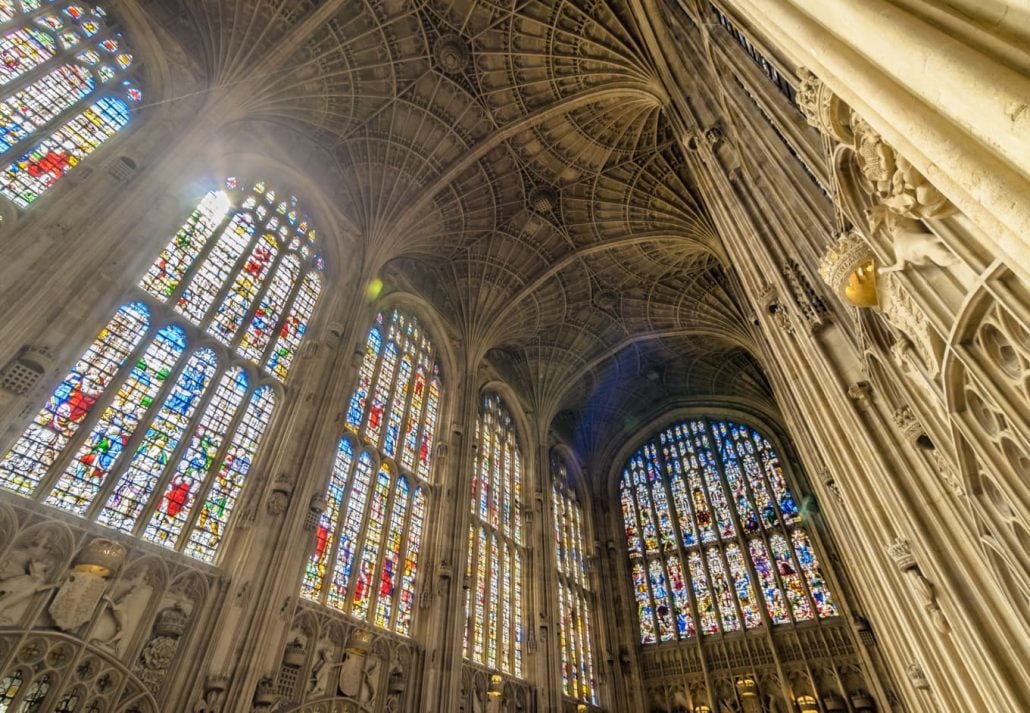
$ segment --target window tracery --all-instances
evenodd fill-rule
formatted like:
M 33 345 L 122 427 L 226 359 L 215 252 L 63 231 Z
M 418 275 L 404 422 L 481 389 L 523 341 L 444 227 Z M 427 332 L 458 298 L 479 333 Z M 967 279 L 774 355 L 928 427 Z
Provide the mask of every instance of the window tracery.
M 727 420 L 696 419 L 673 424 L 648 441 L 628 461 L 620 484 L 620 497 L 642 643 L 653 643 L 756 628 L 763 625 L 762 605 L 772 625 L 837 616 L 837 607 L 821 572 L 813 547 L 772 443 L 749 425 Z
M 135 106 L 143 99 L 132 75 L 135 60 L 115 22 L 101 6 L 51 0 L 22 0 L 3 3 L 0 9 L 0 84 L 5 90 L 0 103 L 0 152 L 5 166 L 0 194 L 24 209 L 62 177 L 128 124 Z
M 561 649 L 563 689 L 565 695 L 594 705 L 598 704 L 592 642 L 593 598 L 587 564 L 588 553 L 585 515 L 570 483 L 567 465 L 558 454 L 553 454 L 551 460 L 552 492 L 552 507 L 554 519 L 554 537 L 556 550 L 559 615 L 559 644 Z
M 240 190 L 235 179 L 228 179 L 225 189 L 209 192 L 139 281 L 140 298 L 121 307 L 71 369 L 27 428 L 0 461 L 0 486 L 53 506 L 209 562 L 215 559 L 231 516 L 278 400 L 272 382 L 285 379 L 316 302 L 305 290 L 305 283 L 321 284 L 322 260 L 314 252 L 316 236 L 292 197 L 280 196 L 260 182 L 250 190 Z M 298 315 L 293 324 L 263 306 L 274 299 Z M 198 347 L 205 333 L 217 339 L 226 348 Z M 259 349 L 244 336 L 268 334 Z
M 366 339 L 365 352 L 346 417 L 347 434 L 341 439 L 326 493 L 327 505 L 317 525 L 315 547 L 307 563 L 301 590 L 302 596 L 407 636 L 411 631 L 419 553 L 424 532 L 434 433 L 437 425 L 441 388 L 440 367 L 428 335 L 414 318 L 395 309 L 387 319 L 386 313 L 378 313 Z
M 471 586 L 466 590 L 466 615 L 465 656 L 475 662 L 519 677 L 523 675 L 523 607 L 524 545 L 522 527 L 522 471 L 521 454 L 513 421 L 507 408 L 498 395 L 488 394 L 483 397 L 476 429 L 477 450 L 475 455 L 468 556 L 466 577 Z

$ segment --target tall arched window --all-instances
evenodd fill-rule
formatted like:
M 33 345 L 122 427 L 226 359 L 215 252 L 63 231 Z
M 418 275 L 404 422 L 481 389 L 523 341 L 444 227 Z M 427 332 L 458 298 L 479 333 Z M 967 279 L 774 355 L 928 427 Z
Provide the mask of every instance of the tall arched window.
M 0 148 L 5 167 L 0 194 L 24 209 L 59 179 L 129 123 L 132 107 L 143 97 L 130 75 L 135 60 L 116 25 L 100 6 L 52 0 L 8 0 L 0 3 Z
M 317 528 L 315 548 L 308 561 L 301 590 L 303 596 L 407 636 L 411 631 L 418 559 L 426 523 L 428 489 L 434 440 L 441 400 L 440 368 L 428 336 L 415 319 L 394 309 L 388 321 L 381 312 L 369 332 L 364 357 L 347 415 L 346 426 L 349 433 L 340 441 L 326 495 L 326 505 Z
M 562 658 L 563 690 L 566 696 L 596 705 L 597 699 L 592 639 L 593 599 L 587 567 L 587 540 L 585 516 L 571 483 L 566 463 L 558 454 L 552 454 L 551 462 L 552 490 L 552 504 L 557 565 L 557 577 L 559 612 L 559 642 Z
M 239 191 L 235 179 L 229 179 L 226 189 L 209 192 L 139 282 L 139 298 L 121 307 L 67 374 L 29 426 L 0 461 L 0 486 L 206 561 L 213 561 L 278 398 L 272 379 L 284 380 L 300 345 L 321 287 L 322 260 L 314 252 L 315 235 L 292 197 L 280 196 L 260 183 L 248 191 Z
M 498 395 L 490 394 L 483 397 L 475 438 L 478 447 L 475 455 L 468 557 L 466 576 L 470 585 L 466 592 L 466 609 L 465 656 L 475 662 L 520 677 L 523 673 L 523 583 L 525 556 L 522 526 L 522 471 L 521 454 L 512 417 Z
M 837 616 L 837 607 L 820 572 L 815 552 L 774 449 L 763 433 L 734 421 L 695 419 L 669 426 L 641 447 L 627 462 L 621 482 L 621 502 L 643 644 L 760 627 L 767 621 L 777 625 Z

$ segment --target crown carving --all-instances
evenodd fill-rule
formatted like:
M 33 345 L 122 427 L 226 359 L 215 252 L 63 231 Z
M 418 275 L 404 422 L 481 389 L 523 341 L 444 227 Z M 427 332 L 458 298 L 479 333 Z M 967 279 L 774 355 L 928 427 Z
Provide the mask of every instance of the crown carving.
M 126 548 L 120 544 L 106 539 L 99 538 L 91 541 L 79 552 L 74 569 L 83 572 L 90 572 L 103 577 L 108 577 L 120 567 L 126 555 Z
M 364 629 L 355 629 L 350 636 L 346 651 L 350 653 L 363 655 L 368 653 L 372 647 L 374 638 L 371 631 Z
M 890 544 L 886 548 L 888 554 L 894 561 L 899 570 L 905 571 L 916 567 L 915 559 L 908 541 L 902 538 L 897 538 Z
M 915 441 L 922 433 L 922 427 L 911 408 L 906 405 L 895 410 L 893 414 L 893 419 L 896 425 L 898 426 L 906 440 Z
M 158 614 L 154 626 L 154 634 L 158 636 L 177 638 L 183 634 L 188 624 L 189 618 L 185 610 L 181 608 L 177 603 L 173 606 L 163 610 Z
M 877 304 L 874 254 L 865 239 L 856 231 L 852 230 L 840 233 L 823 258 L 819 267 L 819 275 L 838 295 L 842 300 L 857 306 L 873 306 Z

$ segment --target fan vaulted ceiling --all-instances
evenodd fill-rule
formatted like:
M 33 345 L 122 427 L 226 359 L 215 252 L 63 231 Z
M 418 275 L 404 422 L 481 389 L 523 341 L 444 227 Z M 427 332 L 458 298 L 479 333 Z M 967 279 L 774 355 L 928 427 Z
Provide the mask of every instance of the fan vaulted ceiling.
M 241 117 L 313 145 L 332 201 L 360 235 L 364 275 L 382 274 L 389 288 L 410 289 L 433 302 L 474 357 L 484 356 L 524 398 L 529 408 L 556 416 L 557 429 L 588 452 L 657 415 L 664 406 L 694 396 L 769 400 L 769 388 L 754 360 L 750 327 L 719 257 L 718 238 L 691 185 L 656 63 L 643 40 L 631 0 L 181 0 L 171 32 L 197 62 L 208 87 L 235 87 Z M 171 18 L 170 3 L 149 0 L 152 11 Z

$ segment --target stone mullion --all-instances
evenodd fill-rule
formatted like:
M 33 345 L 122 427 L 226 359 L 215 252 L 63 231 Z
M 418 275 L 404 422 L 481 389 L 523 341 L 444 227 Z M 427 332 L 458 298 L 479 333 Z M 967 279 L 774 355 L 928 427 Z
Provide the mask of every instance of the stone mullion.
M 519 555 L 518 545 L 513 542 L 507 542 L 502 548 L 508 552 L 502 572 L 502 578 L 499 586 L 504 590 L 504 597 L 507 601 L 507 605 L 504 609 L 505 617 L 508 621 L 509 630 L 507 655 L 509 659 L 511 672 L 515 672 L 515 652 L 519 644 L 518 639 L 518 629 L 520 620 L 524 618 L 524 612 L 519 610 L 517 598 L 515 594 L 516 586 L 517 569 L 515 565 L 516 559 Z M 527 652 L 523 646 L 523 673 L 521 678 L 532 678 L 525 673 L 528 668 L 526 658 Z M 509 578 L 512 586 L 507 586 Z M 525 599 L 523 599 L 523 610 L 525 607 Z M 525 586 L 522 590 L 525 594 Z
M 370 471 L 369 488 L 361 517 L 361 526 L 359 530 L 359 536 L 355 544 L 354 557 L 351 576 L 348 581 L 345 597 L 345 611 L 351 614 L 357 582 L 361 575 L 361 564 L 364 551 L 370 544 L 369 535 L 369 527 L 371 520 L 373 502 L 378 490 L 379 475 L 383 464 L 375 456 L 372 460 L 373 466 Z M 396 477 L 392 477 L 388 486 L 383 512 L 384 520 L 379 537 L 381 544 L 386 532 L 386 525 L 390 518 L 390 506 L 393 494 L 393 487 Z M 369 613 L 371 613 L 374 598 L 372 590 L 375 580 L 374 574 L 378 571 L 379 562 L 374 562 L 369 577 Z M 381 551 L 377 554 L 381 556 Z
M 564 536 L 564 526 L 561 510 L 560 493 L 556 485 L 556 476 L 551 467 L 551 454 L 548 446 L 547 423 L 537 423 L 536 465 L 538 489 L 543 499 L 540 517 L 540 539 L 543 543 L 540 559 L 543 609 L 551 625 L 547 635 L 549 640 L 540 642 L 539 647 L 543 654 L 537 664 L 537 674 L 540 678 L 542 698 L 550 710 L 560 710 L 564 686 L 561 667 L 567 653 L 563 650 L 560 631 L 564 628 L 563 608 L 559 583 L 562 579 L 563 571 L 557 543 L 547 546 L 560 531 Z M 535 624 L 532 617 L 527 617 L 526 631 Z
M 314 269 L 310 260 L 300 260 L 297 277 L 288 292 L 282 306 L 279 317 L 272 326 L 273 330 L 269 339 L 258 358 L 258 369 L 264 369 L 276 347 L 284 323 L 291 311 L 296 305 L 307 275 Z M 259 295 L 256 296 L 242 324 L 237 337 L 232 341 L 238 346 L 252 321 L 260 302 L 270 290 L 274 273 L 270 273 L 269 277 Z M 318 307 L 319 299 L 325 301 L 326 285 L 323 280 L 321 292 L 314 302 L 314 308 Z M 291 251 L 287 250 L 278 263 L 281 267 L 282 259 Z M 302 257 L 298 252 L 298 257 Z
M 288 247 L 290 241 L 285 239 L 283 245 L 279 246 L 279 233 L 273 233 L 277 246 L 276 255 L 268 269 L 262 282 L 255 291 L 250 303 L 234 333 L 230 338 L 227 347 L 230 351 L 235 353 L 248 329 L 261 302 L 268 292 L 286 256 L 290 254 Z M 274 336 L 280 333 L 282 321 L 288 313 L 287 308 L 292 305 L 294 299 L 301 287 L 305 274 L 306 261 L 299 261 L 298 276 L 287 294 L 282 313 L 274 325 L 270 326 Z M 273 335 L 266 347 L 261 356 L 264 357 L 269 348 L 274 349 L 276 339 Z M 258 362 L 258 368 L 262 367 L 264 362 Z M 235 274 L 231 281 L 235 283 Z
M 750 540 L 761 539 L 770 562 L 772 574 L 783 596 L 784 605 L 792 623 L 796 623 L 794 609 L 787 590 L 781 578 L 777 561 L 769 540 L 769 530 L 778 528 L 781 534 L 787 532 L 783 522 L 778 499 L 768 480 L 765 476 L 760 458 L 755 454 L 754 459 L 759 471 L 759 476 L 766 487 L 766 491 L 777 519 L 773 526 L 767 526 L 759 515 L 760 526 L 758 532 L 752 534 L 748 541 L 747 559 L 757 573 L 757 566 L 753 565 L 750 549 Z M 736 452 L 743 476 L 749 489 L 751 485 L 749 476 L 744 462 L 746 451 L 740 447 L 740 443 L 731 435 L 731 443 Z M 761 579 L 756 579 L 756 584 L 760 583 Z
M 253 376 L 245 367 L 241 367 L 248 376 L 248 389 L 227 426 L 222 443 L 218 449 L 204 480 L 194 497 L 194 507 L 190 508 L 190 513 L 174 543 L 174 550 L 181 552 L 189 540 L 189 536 L 196 524 L 202 508 L 197 505 L 204 502 L 214 483 L 214 480 L 232 442 L 233 437 L 243 420 L 255 392 L 261 385 L 249 381 Z M 263 454 L 261 447 L 266 443 L 266 435 L 271 430 L 282 405 L 283 395 L 282 391 L 275 391 L 276 399 L 276 407 L 261 439 L 258 458 Z M 156 512 L 159 504 L 155 501 L 148 505 L 149 509 Z M 192 437 L 192 430 L 187 430 L 186 444 Z M 171 471 L 165 475 L 165 485 L 173 475 Z M 161 493 L 163 487 L 160 483 L 153 493 Z M 230 363 L 219 377 L 235 365 Z M 201 410 L 198 419 L 204 414 Z M 241 499 L 242 489 L 237 501 Z M 197 421 L 193 429 L 201 422 Z M 220 551 L 216 557 L 220 558 Z M 222 540 L 226 539 L 223 533 Z M 231 521 L 235 516 L 231 515 Z
M 268 232 L 267 227 L 269 217 L 257 224 L 243 251 L 229 268 L 214 296 L 202 315 L 197 320 L 196 325 L 201 332 L 209 334 L 217 341 L 221 342 L 208 330 L 213 323 L 219 307 L 223 304 L 229 292 L 234 286 L 236 278 L 246 265 L 254 249 Z M 197 259 L 191 265 L 189 286 L 197 277 L 203 264 L 199 254 Z M 204 257 L 205 262 L 210 256 L 219 240 L 208 240 L 209 244 L 204 246 L 208 253 Z M 192 323 L 191 319 L 175 310 L 181 319 Z M 184 281 L 178 286 L 185 290 Z
M 792 526 L 787 524 L 770 477 L 767 471 L 767 464 L 763 459 L 758 447 L 754 444 L 753 435 L 749 430 L 747 441 L 753 446 L 754 452 L 753 457 L 759 469 L 760 474 L 773 501 L 779 529 L 787 545 L 787 551 L 793 565 L 808 599 L 813 615 L 813 620 L 818 621 L 820 617 L 807 578 L 800 564 L 791 535 L 794 529 L 803 526 L 800 522 Z M 791 485 L 784 476 L 784 481 L 790 489 Z M 792 488 L 792 493 L 798 493 L 797 488 Z M 793 615 L 793 606 L 790 611 Z M 782 472 L 782 461 L 780 467 Z M 784 592 L 786 597 L 786 588 Z
M 406 447 L 406 427 L 408 422 L 412 420 L 415 435 L 414 448 L 412 459 L 411 476 L 413 480 L 418 479 L 418 445 L 420 441 L 419 437 L 422 433 L 424 420 L 422 412 L 426 411 L 430 384 L 429 373 L 432 367 L 433 357 L 431 352 L 427 354 L 426 380 L 423 392 L 422 409 L 418 414 L 413 412 L 416 379 L 421 365 L 420 360 L 424 352 L 420 344 L 414 344 L 410 352 L 411 360 L 411 372 L 409 376 L 407 392 L 400 408 L 400 423 L 395 461 L 402 471 L 406 470 L 402 464 L 403 457 Z
M 437 546 L 428 550 L 437 552 L 438 561 L 437 574 L 439 583 L 431 606 L 444 613 L 426 633 L 426 648 L 424 684 L 422 691 L 422 709 L 443 711 L 456 710 L 460 707 L 461 672 L 464 665 L 464 622 L 474 609 L 474 592 L 469 592 L 470 610 L 466 612 L 462 585 L 464 573 L 460 568 L 467 563 L 466 550 L 471 530 L 473 549 L 476 544 L 475 520 L 469 508 L 472 497 L 472 475 L 475 471 L 475 459 L 472 445 L 479 411 L 479 394 L 474 366 L 462 359 L 463 373 L 454 382 L 455 416 L 452 421 L 450 448 L 456 451 L 448 456 L 449 473 L 440 473 L 439 482 L 445 484 L 444 497 L 440 497 L 439 525 L 434 532 L 427 531 L 426 536 L 435 536 Z M 477 571 L 477 563 L 473 557 L 473 576 L 468 585 L 473 587 Z M 443 424 L 448 421 L 441 411 L 440 417 Z M 469 625 L 471 638 L 474 625 L 470 620 Z
M 641 564 L 643 564 L 644 578 L 647 585 L 647 590 L 653 620 L 656 642 L 661 643 L 661 627 L 658 614 L 658 601 L 654 594 L 650 571 L 650 558 L 656 558 L 664 573 L 665 569 L 660 543 L 658 542 L 657 553 L 649 556 L 643 525 L 642 508 L 637 493 L 637 487 L 647 488 L 647 483 L 635 483 L 635 475 L 634 473 L 633 496 L 637 520 L 637 530 L 640 535 L 642 550 Z M 658 526 L 655 522 L 656 536 L 658 533 Z M 633 582 L 634 592 L 636 591 L 636 584 Z M 636 603 L 636 595 L 634 594 L 634 603 Z M 652 493 L 648 493 L 649 501 Z M 638 631 L 638 640 L 640 632 Z
M 400 470 L 399 456 L 403 441 L 404 418 L 411 393 L 411 384 L 414 377 L 417 364 L 413 357 L 417 357 L 417 353 L 413 354 L 411 346 L 411 337 L 399 329 L 399 334 L 397 355 L 394 370 L 389 387 L 387 401 L 383 411 L 380 435 L 381 446 L 377 449 L 383 458 L 391 458 Z M 386 454 L 385 447 L 390 417 L 399 406 L 400 412 L 400 424 L 394 450 L 395 455 L 391 456 Z M 397 389 L 400 384 L 401 365 L 405 357 L 408 357 L 411 367 L 408 378 L 408 393 L 404 395 L 403 400 L 398 399 Z
M 147 329 L 137 345 L 128 355 L 121 366 L 107 385 L 84 419 L 80 422 L 76 431 L 69 439 L 63 450 L 40 480 L 30 497 L 34 500 L 42 502 L 46 498 L 74 457 L 76 452 L 85 442 L 104 412 L 111 404 L 137 362 L 154 340 L 157 334 L 167 324 L 156 324 L 150 309 L 150 319 Z M 77 354 L 63 373 L 68 373 L 81 356 L 94 342 L 99 332 L 95 329 L 91 338 L 79 347 Z M 11 448 L 23 434 L 30 423 L 34 423 L 35 415 L 29 420 L 22 419 L 18 434 L 6 447 Z M 62 381 L 56 381 L 45 396 L 48 400 L 55 389 Z M 103 329 L 115 316 L 117 308 L 99 328 Z M 34 411 L 39 414 L 43 407 L 41 403 Z
M 184 273 L 171 293 L 158 298 L 147 290 L 139 286 L 139 281 L 143 279 L 150 267 L 160 256 L 168 242 L 175 238 L 200 204 L 199 200 L 182 219 L 172 236 L 168 236 L 140 274 L 140 278 L 134 282 L 134 287 L 151 298 L 158 301 L 168 311 L 169 315 L 185 320 L 184 316 L 176 310 L 176 306 L 185 291 L 221 240 L 234 219 L 239 215 L 246 213 L 252 215 L 256 221 L 256 216 L 252 210 L 244 210 L 230 202 L 230 207 L 226 214 L 209 236 L 194 258 L 186 265 Z M 205 321 L 202 317 L 197 324 L 197 330 L 203 331 L 202 325 Z M 248 242 L 248 249 L 254 239 L 253 233 Z M 257 227 L 253 232 L 257 234 Z
M 375 617 L 381 592 L 377 583 L 381 581 L 382 573 L 385 566 L 385 561 L 390 529 L 393 525 L 395 505 L 400 494 L 397 486 L 400 475 L 395 468 L 390 481 L 383 513 L 383 518 L 376 558 L 369 581 L 368 610 L 366 621 L 375 627 Z M 364 529 L 366 533 L 372 514 L 370 501 L 368 511 L 368 520 Z M 410 510 L 406 509 L 403 516 L 409 520 Z M 403 548 L 399 554 L 403 558 Z M 385 628 L 389 629 L 389 620 Z M 409 488 L 413 487 L 409 483 Z
M 765 596 L 750 556 L 748 545 L 748 535 L 743 528 L 743 518 L 734 499 L 732 506 L 728 506 L 732 517 L 736 514 L 737 542 L 741 552 L 743 564 L 751 580 L 755 606 L 759 609 L 760 617 L 770 632 L 772 624 L 765 603 Z M 715 456 L 714 460 L 717 471 L 726 491 L 728 498 L 732 499 L 733 490 L 726 475 L 726 467 L 716 439 L 715 428 L 707 418 L 705 424 L 712 451 Z M 720 552 L 728 584 L 732 589 L 742 632 L 748 629 L 739 597 L 724 545 Z M 745 496 L 756 515 L 759 532 L 763 527 L 762 518 L 750 487 L 750 482 L 738 454 L 737 460 Z M 736 453 L 735 444 L 731 435 L 722 438 L 723 449 L 731 449 Z
M 687 600 L 694 610 L 692 614 L 696 627 L 698 620 L 696 616 L 697 608 L 690 577 L 686 562 L 683 535 L 678 516 L 678 511 L 672 490 L 670 478 L 675 476 L 675 471 L 669 469 L 664 449 L 656 446 L 655 451 L 657 463 L 655 464 L 660 470 L 656 487 L 661 487 L 665 490 L 667 502 L 669 509 L 669 517 L 676 539 L 676 551 L 663 554 L 663 563 L 665 567 L 671 608 L 675 613 L 678 609 L 675 596 L 672 590 L 672 579 L 668 571 L 668 556 L 676 553 L 680 561 L 681 574 L 683 575 L 683 584 L 687 594 Z M 674 616 L 674 624 L 676 628 L 676 640 L 681 640 L 678 624 Z M 674 441 L 670 447 L 675 448 Z
M 730 486 L 723 466 L 722 457 L 712 427 L 712 423 L 707 419 L 701 419 L 712 454 L 712 462 L 726 496 L 726 508 L 730 520 L 735 526 L 734 538 L 738 544 L 744 541 L 744 525 L 740 513 L 736 511 L 736 502 L 733 498 L 733 490 Z M 733 572 L 729 566 L 729 559 L 726 555 L 726 548 L 727 540 L 720 540 L 718 555 L 722 565 L 724 578 L 730 592 L 730 599 L 736 612 L 736 619 L 740 626 L 739 631 L 746 632 L 748 627 L 744 617 L 744 608 L 736 591 L 736 585 L 733 579 Z M 720 615 L 723 609 L 717 605 Z M 708 557 L 705 557 L 705 563 L 708 564 Z M 722 631 L 725 635 L 725 625 Z M 713 596 L 715 588 L 713 583 Z
M 215 350 L 217 359 L 215 372 L 209 380 L 204 393 L 195 406 L 194 411 L 183 430 L 176 447 L 169 453 L 165 465 L 147 496 L 131 533 L 140 538 L 149 521 L 151 512 L 156 510 L 159 504 L 160 494 L 173 477 L 179 461 L 189 445 L 194 431 L 198 426 L 208 407 L 216 397 L 221 379 L 232 366 L 231 355 L 225 355 L 224 363 Z M 231 420 L 234 425 L 245 410 L 253 389 L 249 388 Z M 219 456 L 231 438 L 232 431 L 227 431 L 224 441 L 218 451 Z M 213 461 L 212 466 L 219 461 Z M 200 502 L 197 498 L 193 502 Z
M 395 630 L 400 604 L 400 598 L 403 587 L 405 562 L 407 557 L 415 514 L 416 492 L 422 487 L 417 478 L 400 473 L 398 477 L 406 477 L 409 483 L 409 492 L 405 514 L 405 521 L 401 530 L 401 536 L 398 548 L 398 559 L 394 576 L 393 587 L 394 591 L 391 595 L 390 614 L 386 621 L 385 628 L 391 631 Z M 430 504 L 429 493 L 424 491 L 423 495 L 427 511 Z M 417 598 L 412 604 L 413 610 L 417 605 Z M 417 596 L 419 589 L 415 586 L 413 590 Z M 423 532 L 425 529 L 425 517 L 423 517 Z M 414 574 L 418 575 L 417 569 Z
M 678 473 L 674 467 L 669 477 L 676 477 L 680 478 L 685 490 L 688 509 L 687 517 L 691 519 L 695 529 L 696 544 L 692 547 L 703 555 L 704 546 L 701 540 L 701 527 L 696 515 L 690 484 L 686 474 L 689 465 L 685 460 L 686 456 L 680 454 L 679 447 L 681 442 L 677 437 L 670 441 L 669 448 L 682 469 Z M 680 565 L 688 600 L 692 609 L 693 622 L 695 627 L 694 637 L 700 642 L 701 634 L 700 610 L 698 605 L 688 562 L 689 549 L 684 545 L 681 529 L 678 555 L 680 560 Z M 678 508 L 673 500 L 673 506 L 677 515 L 676 521 L 677 529 L 680 526 Z M 665 459 L 665 452 L 660 455 Z
M 172 366 L 164 383 L 155 395 L 150 406 L 144 411 L 144 417 L 140 419 L 134 432 L 122 449 L 120 461 L 117 466 L 108 473 L 83 517 L 92 521 L 97 517 L 116 486 L 120 477 L 125 473 L 139 446 L 144 439 L 150 427 L 164 406 L 165 401 L 176 385 L 190 358 L 204 347 L 197 344 L 191 345 L 187 339 L 186 346 Z M 126 361 L 130 367 L 126 374 L 127 379 L 135 363 Z M 104 411 L 94 409 L 98 420 Z M 206 389 L 213 388 L 210 380 Z M 84 437 L 79 443 L 80 448 L 85 441 Z M 210 393 L 205 393 L 205 400 L 210 397 Z M 199 416 L 195 413 L 191 421 Z M 125 378 L 120 383 L 125 384 Z M 108 406 L 112 403 L 109 399 Z
M 373 323 L 370 329 L 378 327 L 380 334 L 380 345 L 369 383 L 365 406 L 362 413 L 360 422 L 355 427 L 359 440 L 373 450 L 378 452 L 378 448 L 368 437 L 367 430 L 378 383 L 386 361 L 386 352 L 388 344 L 393 340 L 396 348 L 394 370 L 398 369 L 401 353 L 401 344 L 391 338 L 391 320 L 385 313 L 382 326 Z M 364 364 L 365 355 L 363 354 L 355 382 L 355 391 L 361 377 L 361 368 Z M 385 428 L 387 410 L 385 406 L 381 420 L 380 438 Z M 389 406 L 391 393 L 389 386 L 386 391 L 386 406 Z M 391 375 L 391 385 L 394 380 Z
M 326 560 L 326 572 L 318 598 L 319 603 L 328 607 L 328 593 L 333 585 L 333 581 L 336 571 L 344 524 L 359 467 L 359 461 L 362 451 L 360 447 L 355 448 L 352 440 L 352 456 L 350 466 L 344 478 L 345 490 L 339 505 L 339 510 L 333 533 L 333 541 L 328 549 Z M 333 461 L 330 467 L 326 486 L 322 491 L 328 494 L 328 487 L 331 482 L 338 454 L 334 454 Z M 309 558 L 314 550 L 309 546 Z

